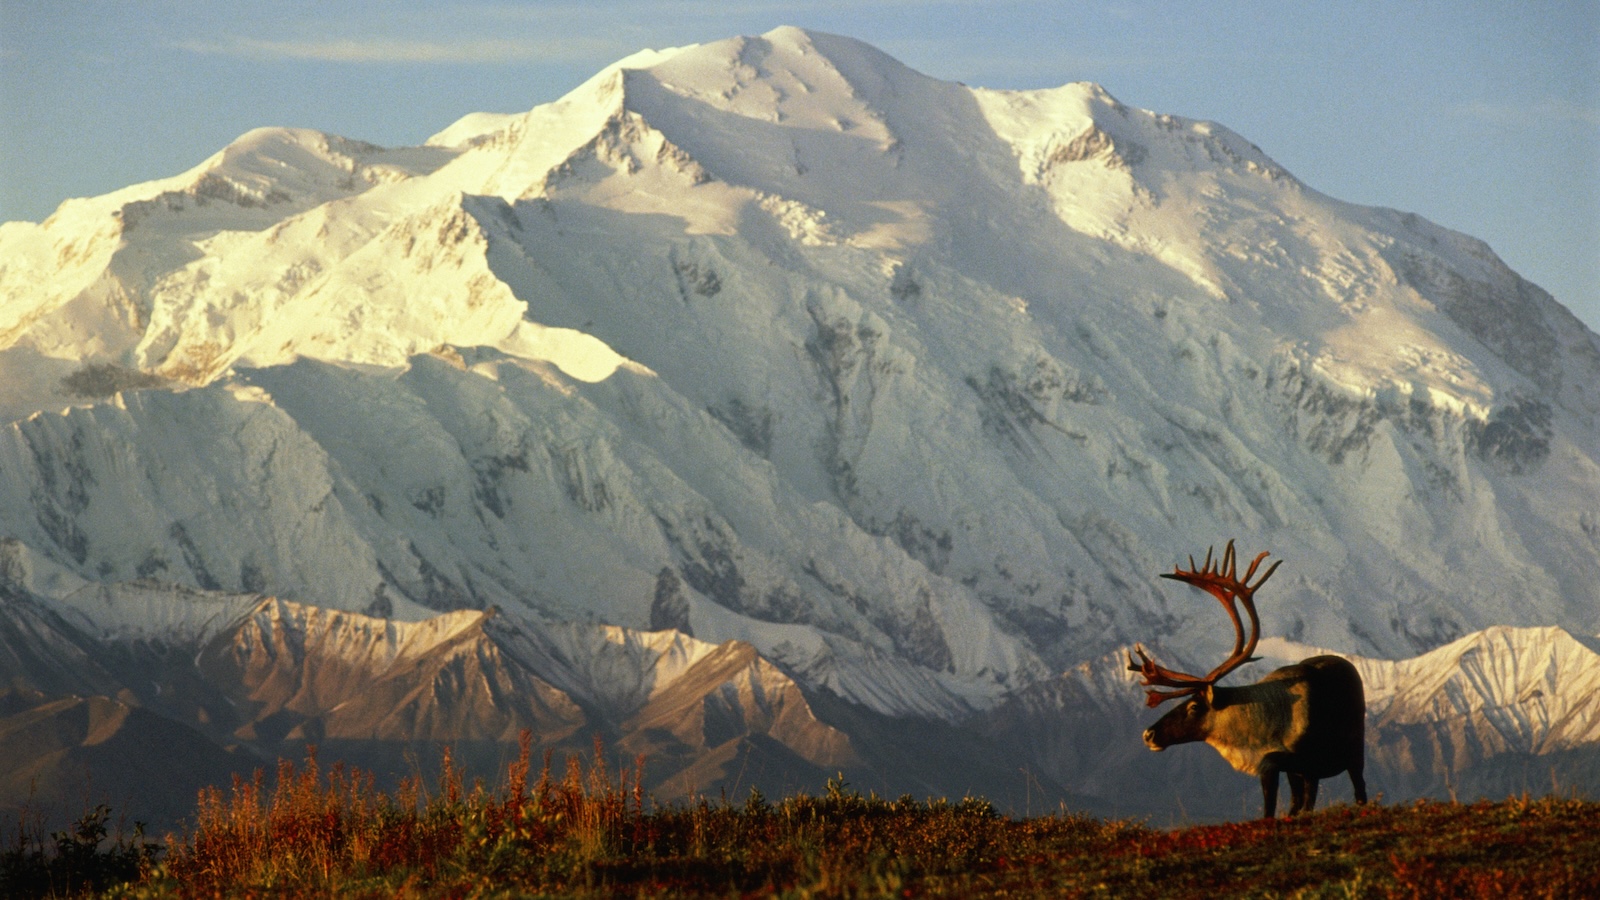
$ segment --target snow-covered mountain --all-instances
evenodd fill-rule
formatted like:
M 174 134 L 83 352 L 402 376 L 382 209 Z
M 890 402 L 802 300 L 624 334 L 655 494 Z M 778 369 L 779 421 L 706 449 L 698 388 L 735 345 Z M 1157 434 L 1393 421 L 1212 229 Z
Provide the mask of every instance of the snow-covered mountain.
M 96 642 L 162 622 L 195 642 L 266 594 L 280 600 L 251 614 L 260 648 L 284 639 L 297 615 L 388 620 L 334 654 L 398 654 L 399 633 L 449 611 L 464 634 L 522 634 L 494 646 L 523 660 L 497 683 L 538 707 L 473 722 L 381 692 L 395 728 L 458 727 L 500 737 L 523 721 L 564 722 L 613 688 L 596 661 L 633 642 L 687 641 L 750 666 L 749 685 L 785 683 L 865 733 L 884 716 L 950 729 L 999 712 L 1135 639 L 1208 655 L 1228 643 L 1206 605 L 1171 597 L 1154 576 L 1228 536 L 1287 559 L 1262 606 L 1266 633 L 1367 658 L 1408 658 L 1495 626 L 1600 631 L 1600 338 L 1477 241 L 1410 215 L 1321 196 L 1226 127 L 1126 107 L 1094 84 L 1012 93 L 938 82 L 848 38 L 786 29 L 621 60 L 560 100 L 519 115 L 470 114 L 418 148 L 386 149 L 313 131 L 260 128 L 183 175 L 65 204 L 45 222 L 0 225 L 0 521 L 13 588 Z M 310 682 L 280 709 L 338 730 Z M 484 646 L 474 637 L 408 675 L 450 670 Z M 800 757 L 826 769 L 843 738 L 817 738 Z M 142 607 L 87 600 L 139 595 Z

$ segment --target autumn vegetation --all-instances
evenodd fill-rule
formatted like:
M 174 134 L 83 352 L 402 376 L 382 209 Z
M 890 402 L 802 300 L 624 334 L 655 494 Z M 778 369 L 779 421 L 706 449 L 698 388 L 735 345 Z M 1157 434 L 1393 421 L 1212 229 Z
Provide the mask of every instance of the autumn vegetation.
M 108 809 L 97 806 L 70 829 L 44 837 L 18 828 L 0 851 L 0 895 L 11 897 L 101 896 L 227 898 L 311 896 L 432 898 L 871 897 L 1600 897 L 1600 803 L 1569 797 L 1515 798 L 1497 802 L 1341 805 L 1294 819 L 1168 829 L 1072 814 L 1010 819 L 982 800 L 894 800 L 861 794 L 837 778 L 821 796 L 799 795 L 772 802 L 754 791 L 740 803 L 707 799 L 661 806 L 642 790 L 643 761 L 615 772 L 598 745 L 590 759 L 568 758 L 557 773 L 549 756 L 534 774 L 526 737 L 521 755 L 499 787 L 465 786 L 447 757 L 431 792 L 414 780 L 389 793 L 375 789 L 372 777 L 337 765 L 323 768 L 313 752 L 303 763 L 202 793 L 188 830 L 157 843 L 141 834 L 107 834 Z

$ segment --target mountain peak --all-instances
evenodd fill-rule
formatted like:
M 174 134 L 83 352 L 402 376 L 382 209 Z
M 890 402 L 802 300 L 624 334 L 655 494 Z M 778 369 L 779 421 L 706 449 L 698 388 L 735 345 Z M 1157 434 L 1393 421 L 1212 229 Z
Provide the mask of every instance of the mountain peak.
M 659 127 L 653 117 L 668 113 L 661 105 L 669 94 L 691 104 L 675 114 L 694 118 L 703 126 L 714 120 L 711 110 L 786 130 L 818 130 L 866 133 L 875 141 L 891 140 L 882 121 L 882 109 L 900 84 L 912 79 L 926 79 L 871 47 L 851 39 L 786 27 L 755 37 L 737 37 L 681 50 L 644 66 L 629 68 L 630 105 Z
M 1471 241 L 1438 240 L 1441 230 L 1316 195 L 1226 128 L 1129 107 L 1092 82 L 1039 91 L 992 91 L 931 79 L 852 39 L 789 28 L 623 59 L 560 100 L 518 115 L 463 118 L 424 148 L 386 149 L 292 128 L 252 131 L 186 177 L 0 235 L 0 530 L 83 583 L 162 580 L 352 610 L 505 608 L 517 615 L 679 629 L 714 645 L 739 639 L 807 682 L 883 712 L 961 716 L 1035 677 L 1111 650 L 1156 621 L 1152 642 L 1185 629 L 1202 610 L 1168 605 L 1153 575 L 1226 532 L 1295 558 L 1299 578 L 1264 618 L 1281 633 L 1332 648 L 1395 655 L 1439 646 L 1493 622 L 1600 631 L 1592 572 L 1600 557 L 1594 420 L 1568 414 L 1596 368 L 1593 337 Z

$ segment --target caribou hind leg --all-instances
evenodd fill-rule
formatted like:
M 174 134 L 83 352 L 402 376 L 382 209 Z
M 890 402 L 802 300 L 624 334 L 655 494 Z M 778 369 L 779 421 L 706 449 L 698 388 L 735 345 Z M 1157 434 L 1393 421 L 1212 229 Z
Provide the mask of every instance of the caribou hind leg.
M 1364 771 L 1364 760 L 1359 760 L 1348 769 L 1352 785 L 1355 801 L 1359 804 L 1364 804 L 1368 801 Z

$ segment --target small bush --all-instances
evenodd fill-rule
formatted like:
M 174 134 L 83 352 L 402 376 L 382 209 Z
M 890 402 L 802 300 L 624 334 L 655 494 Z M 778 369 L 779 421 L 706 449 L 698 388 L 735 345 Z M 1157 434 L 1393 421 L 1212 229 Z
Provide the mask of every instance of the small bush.
M 88 811 L 66 830 L 53 832 L 50 836 L 51 849 L 47 850 L 39 829 L 29 827 L 25 819 L 19 821 L 15 842 L 0 852 L 0 896 L 12 898 L 65 897 L 94 893 L 139 880 L 148 876 L 161 850 L 159 845 L 145 840 L 143 823 L 136 823 L 131 836 L 109 837 L 110 806 L 101 804 Z

